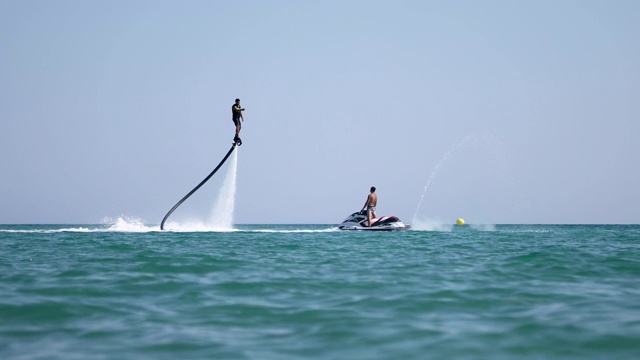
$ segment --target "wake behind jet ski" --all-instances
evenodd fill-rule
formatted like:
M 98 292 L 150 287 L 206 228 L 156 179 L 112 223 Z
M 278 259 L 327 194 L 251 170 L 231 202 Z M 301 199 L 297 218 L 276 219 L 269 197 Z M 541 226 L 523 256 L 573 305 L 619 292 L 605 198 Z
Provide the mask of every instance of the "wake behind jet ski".
M 381 231 L 393 231 L 408 230 L 411 226 L 404 224 L 397 216 L 384 216 L 372 219 L 372 226 L 368 227 L 368 220 L 366 211 L 359 211 L 361 212 L 356 212 L 348 216 L 338 227 L 341 230 L 358 230 Z

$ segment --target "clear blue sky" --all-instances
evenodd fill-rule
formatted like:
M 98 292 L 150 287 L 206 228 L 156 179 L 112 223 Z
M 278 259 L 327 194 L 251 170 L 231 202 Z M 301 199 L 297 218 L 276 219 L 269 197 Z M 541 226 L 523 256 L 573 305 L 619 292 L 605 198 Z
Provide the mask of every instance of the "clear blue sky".
M 105 217 L 129 216 L 157 225 L 169 208 L 212 170 L 229 148 L 233 134 L 230 107 L 238 96 L 247 110 L 239 153 L 235 223 L 338 223 L 349 213 L 361 208 L 371 185 L 378 187 L 380 214 L 395 214 L 410 223 L 429 177 L 434 174 L 417 217 L 453 222 L 457 216 L 478 223 L 640 223 L 640 1 L 67 1 L 30 1 L 0 1 L 0 223 L 98 223 Z M 209 216 L 222 176 L 218 175 L 176 212 L 177 219 Z

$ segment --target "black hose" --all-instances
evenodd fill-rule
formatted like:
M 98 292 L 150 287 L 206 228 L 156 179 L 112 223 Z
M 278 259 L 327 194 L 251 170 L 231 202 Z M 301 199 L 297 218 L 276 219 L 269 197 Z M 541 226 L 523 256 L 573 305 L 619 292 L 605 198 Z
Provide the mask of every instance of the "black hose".
M 172 213 L 175 210 L 187 199 L 194 193 L 210 179 L 219 169 L 226 161 L 236 147 L 235 141 L 232 146 L 228 152 L 222 160 L 212 172 L 193 189 L 177 203 L 171 209 L 165 216 L 162 221 L 160 227 L 161 230 L 164 230 L 164 223 Z

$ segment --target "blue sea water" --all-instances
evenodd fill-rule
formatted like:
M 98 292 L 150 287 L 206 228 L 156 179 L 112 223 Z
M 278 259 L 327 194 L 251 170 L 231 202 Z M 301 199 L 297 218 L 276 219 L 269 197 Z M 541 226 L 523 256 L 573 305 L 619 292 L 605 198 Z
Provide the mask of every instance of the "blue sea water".
M 384 233 L 341 232 L 329 225 L 238 225 L 234 231 L 159 231 L 155 225 L 121 229 L 106 225 L 1 225 L 0 230 L 0 359 L 640 359 L 640 226 L 512 225 L 447 227 L 444 231 L 412 231 Z

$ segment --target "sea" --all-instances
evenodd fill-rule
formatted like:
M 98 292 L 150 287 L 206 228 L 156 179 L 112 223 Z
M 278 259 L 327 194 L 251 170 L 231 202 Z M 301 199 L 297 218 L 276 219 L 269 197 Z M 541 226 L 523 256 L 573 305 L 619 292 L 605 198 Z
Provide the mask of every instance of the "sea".
M 394 232 L 340 231 L 334 225 L 235 225 L 227 230 L 185 229 L 159 231 L 159 226 L 119 220 L 111 224 L 83 225 L 0 225 L 0 359 L 466 359 L 640 359 L 640 225 L 483 225 L 445 226 Z

